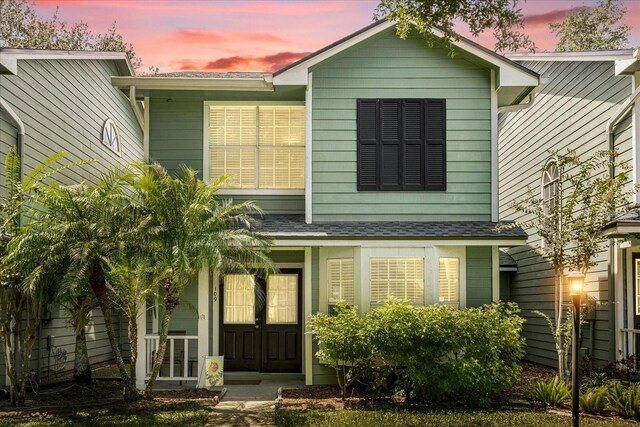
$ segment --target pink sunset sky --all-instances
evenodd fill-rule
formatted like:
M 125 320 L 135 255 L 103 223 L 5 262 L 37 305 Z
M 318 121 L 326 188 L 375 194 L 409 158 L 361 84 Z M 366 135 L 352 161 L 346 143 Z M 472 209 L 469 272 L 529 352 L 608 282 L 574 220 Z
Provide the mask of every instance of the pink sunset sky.
M 378 2 L 374 0 L 312 1 L 200 1 L 104 0 L 36 0 L 36 9 L 41 16 L 50 17 L 58 6 L 60 19 L 67 22 L 86 21 L 92 30 L 102 33 L 115 21 L 119 30 L 128 42 L 133 43 L 136 51 L 143 61 L 142 72 L 150 66 L 158 66 L 161 72 L 188 70 L 231 71 L 275 70 L 371 23 Z M 596 5 L 596 0 L 529 0 L 519 2 L 525 16 L 525 31 L 535 42 L 539 51 L 554 50 L 555 40 L 549 29 L 549 22 L 557 21 L 576 8 Z M 640 0 L 624 0 L 623 4 L 628 9 L 625 21 L 631 28 L 629 47 L 640 47 Z M 493 49 L 493 41 L 489 34 L 476 41 Z M 467 35 L 464 27 L 459 27 L 461 34 Z

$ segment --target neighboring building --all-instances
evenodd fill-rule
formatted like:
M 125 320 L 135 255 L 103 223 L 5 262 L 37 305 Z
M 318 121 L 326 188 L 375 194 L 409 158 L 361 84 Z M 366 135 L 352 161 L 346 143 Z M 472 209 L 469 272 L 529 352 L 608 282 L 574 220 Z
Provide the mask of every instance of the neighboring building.
M 124 53 L 110 53 L 14 49 L 0 48 L 0 154 L 1 158 L 0 179 L 4 183 L 4 159 L 10 147 L 21 145 L 23 174 L 27 173 L 37 164 L 53 153 L 62 150 L 67 151 L 67 161 L 95 159 L 96 162 L 64 171 L 56 175 L 56 179 L 66 184 L 95 181 L 103 169 L 115 164 L 127 164 L 141 159 L 143 154 L 142 111 L 136 112 L 128 97 L 110 84 L 110 76 L 132 76 L 133 72 Z M 63 308 L 49 306 L 39 339 L 34 348 L 32 366 L 42 382 L 73 368 L 75 335 L 68 323 L 68 316 Z M 89 355 L 94 364 L 112 359 L 111 348 L 107 340 L 100 309 L 96 309 L 87 332 Z M 0 385 L 5 385 L 4 343 L 0 343 Z M 122 334 L 126 336 L 125 325 Z
M 640 106 L 633 105 L 629 97 L 638 100 L 640 80 L 640 56 L 637 50 L 561 53 L 519 54 L 508 57 L 540 74 L 545 83 L 537 92 L 531 105 L 524 109 L 505 108 L 499 119 L 499 145 L 500 219 L 523 221 L 526 217 L 510 208 L 510 203 L 524 199 L 529 188 L 539 191 L 535 196 L 553 198 L 556 175 L 554 165 L 550 160 L 549 150 L 573 150 L 584 159 L 598 151 L 613 148 L 619 152 L 619 159 L 633 162 L 633 182 L 640 182 L 638 147 L 640 143 Z M 597 301 L 595 314 L 587 317 L 580 343 L 583 354 L 588 354 L 599 365 L 636 353 L 635 344 L 640 325 L 637 321 L 640 310 L 634 301 L 640 301 L 640 274 L 638 274 L 640 242 L 631 234 L 638 231 L 636 218 L 631 218 L 631 225 L 623 218 L 611 225 L 610 232 L 613 239 L 609 249 L 598 256 L 586 279 L 586 290 L 590 300 Z M 517 270 L 506 277 L 510 299 L 520 305 L 527 320 L 523 329 L 527 342 L 526 359 L 551 366 L 558 365 L 552 337 L 544 320 L 531 311 L 540 310 L 552 316 L 554 312 L 554 292 L 553 271 L 545 260 L 530 250 L 541 243 L 534 229 L 526 230 L 530 237 L 528 245 L 510 249 L 509 253 L 517 263 Z
M 335 375 L 315 359 L 311 336 L 304 334 L 304 321 L 311 313 L 326 312 L 341 298 L 365 310 L 390 297 L 405 298 L 417 305 L 440 303 L 461 307 L 478 306 L 499 299 L 499 247 L 524 245 L 527 236 L 520 228 L 498 234 L 493 230 L 498 220 L 497 140 L 498 108 L 520 104 L 539 83 L 538 74 L 465 39 L 457 42 L 453 58 L 446 49 L 428 47 L 420 37 L 398 38 L 393 24 L 383 20 L 273 73 L 175 73 L 145 77 L 113 77 L 113 85 L 126 91 L 133 89 L 145 106 L 145 154 L 174 171 L 184 164 L 202 171 L 202 178 L 209 181 L 225 173 L 232 176 L 223 193 L 236 200 L 254 200 L 267 211 L 260 230 L 276 239 L 272 257 L 281 270 L 267 280 L 256 279 L 266 291 L 266 308 L 257 311 L 251 284 L 253 277 L 202 272 L 197 282 L 187 288 L 183 302 L 171 322 L 169 355 L 161 379 L 195 380 L 199 375 L 204 355 L 225 355 L 225 371 L 285 372 L 304 373 L 307 385 L 332 382 Z M 158 318 L 140 322 L 139 352 L 138 379 L 143 382 L 157 341 Z

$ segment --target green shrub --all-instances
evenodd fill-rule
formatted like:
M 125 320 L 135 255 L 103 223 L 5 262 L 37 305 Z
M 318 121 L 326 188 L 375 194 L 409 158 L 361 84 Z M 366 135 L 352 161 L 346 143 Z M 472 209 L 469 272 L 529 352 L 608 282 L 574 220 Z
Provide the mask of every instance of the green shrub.
M 606 386 L 602 386 L 595 388 L 588 388 L 581 393 L 579 400 L 580 408 L 585 412 L 591 414 L 598 414 L 603 412 L 606 408 L 608 404 L 609 394 L 609 388 Z
M 620 382 L 615 382 L 609 391 L 609 403 L 610 409 L 622 417 L 627 418 L 640 419 L 640 384 L 632 384 L 627 387 L 623 386 Z
M 347 389 L 355 380 L 362 370 L 370 366 L 373 355 L 373 347 L 371 343 L 371 325 L 366 316 L 360 315 L 356 307 L 339 304 L 335 307 L 333 315 L 324 314 L 320 312 L 310 317 L 308 323 L 309 328 L 319 344 L 319 349 L 316 354 L 320 361 L 332 367 L 335 371 L 338 384 L 341 389 L 342 399 L 344 400 Z
M 393 379 L 396 387 L 402 391 L 408 399 L 436 401 L 443 400 L 457 400 L 472 404 L 486 404 L 506 390 L 520 374 L 519 361 L 523 353 L 524 339 L 520 336 L 523 322 L 515 305 L 495 304 L 460 310 L 440 305 L 416 307 L 404 301 L 389 301 L 360 316 L 355 308 L 339 308 L 334 316 L 319 314 L 312 316 L 310 323 L 311 330 L 320 345 L 320 350 L 316 355 L 334 368 L 339 377 L 345 374 L 345 366 L 358 365 L 346 374 L 366 376 L 368 383 L 378 387 L 389 386 L 389 378 Z
M 568 384 L 557 376 L 548 381 L 538 381 L 529 391 L 529 396 L 532 401 L 545 406 L 557 407 L 563 405 L 571 400 L 571 393 Z

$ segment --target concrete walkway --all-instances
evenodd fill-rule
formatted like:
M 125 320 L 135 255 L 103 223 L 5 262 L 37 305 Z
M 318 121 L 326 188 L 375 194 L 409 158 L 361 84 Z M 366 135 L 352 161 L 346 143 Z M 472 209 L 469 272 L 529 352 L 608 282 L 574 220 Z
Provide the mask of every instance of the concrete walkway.
M 302 380 L 285 378 L 281 379 L 275 378 L 261 379 L 260 384 L 250 385 L 231 385 L 225 386 L 226 392 L 222 399 L 212 410 L 207 425 L 208 427 L 219 426 L 275 426 L 275 401 L 279 387 L 284 389 L 301 387 L 305 384 Z

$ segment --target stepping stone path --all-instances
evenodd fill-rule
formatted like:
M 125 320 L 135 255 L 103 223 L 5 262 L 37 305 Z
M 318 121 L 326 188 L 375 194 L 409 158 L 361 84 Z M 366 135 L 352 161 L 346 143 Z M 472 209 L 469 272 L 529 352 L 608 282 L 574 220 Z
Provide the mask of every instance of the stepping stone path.
M 226 392 L 222 397 L 220 402 L 212 409 L 206 427 L 249 426 L 275 426 L 275 404 L 279 394 L 278 390 L 282 388 L 294 388 L 303 386 L 303 381 L 279 380 L 262 380 L 258 385 L 226 385 Z

